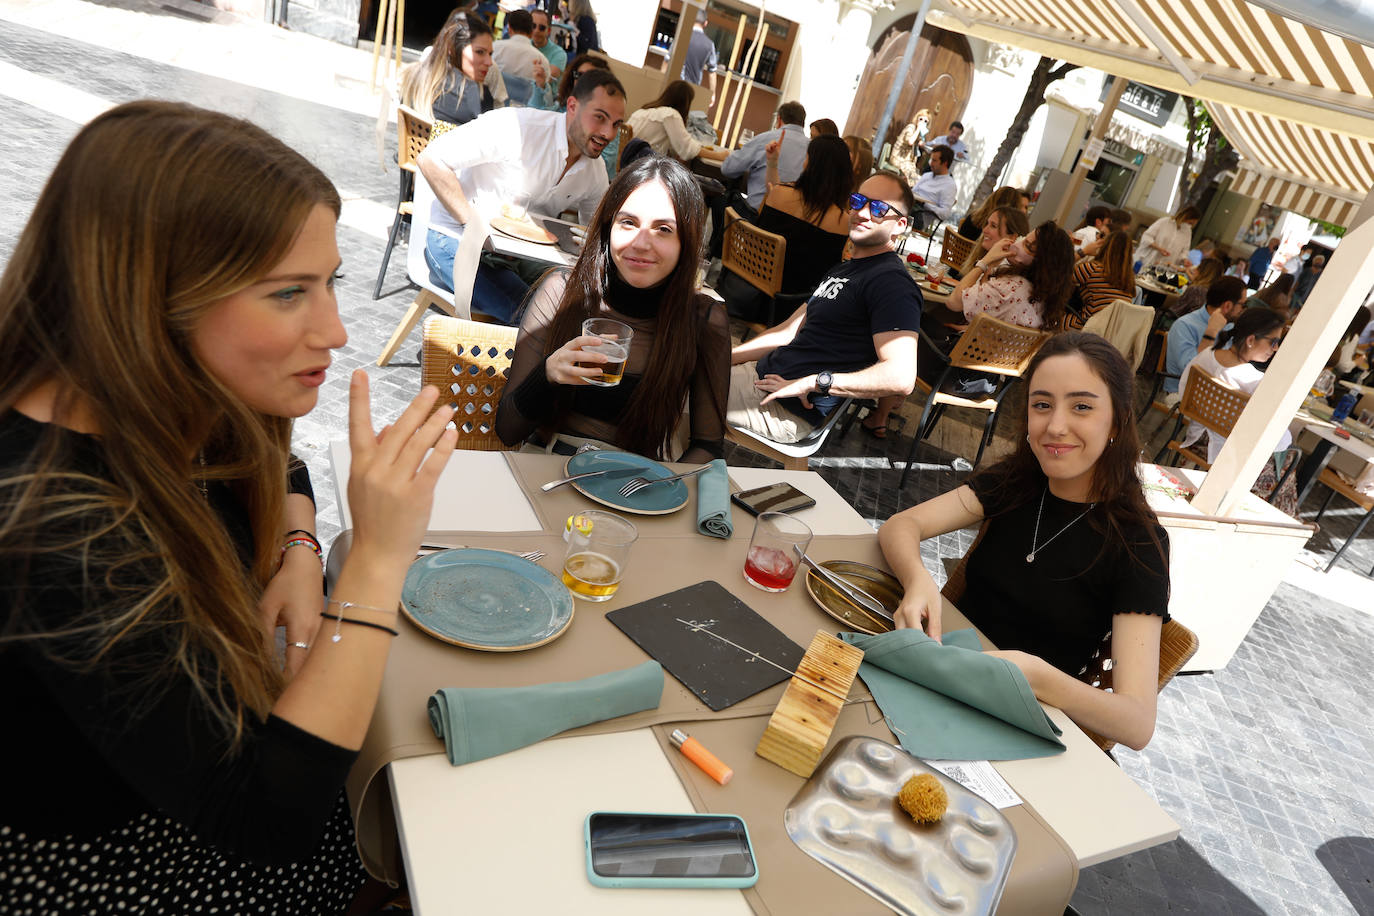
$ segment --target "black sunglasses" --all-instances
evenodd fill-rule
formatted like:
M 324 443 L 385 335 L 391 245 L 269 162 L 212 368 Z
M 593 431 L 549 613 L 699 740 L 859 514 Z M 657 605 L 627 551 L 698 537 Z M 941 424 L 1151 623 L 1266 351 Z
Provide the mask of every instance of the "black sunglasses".
M 849 206 L 851 210 L 862 211 L 866 205 L 874 219 L 881 220 L 885 219 L 890 212 L 901 218 L 907 216 L 895 207 L 883 201 L 870 198 L 856 192 L 849 196 Z

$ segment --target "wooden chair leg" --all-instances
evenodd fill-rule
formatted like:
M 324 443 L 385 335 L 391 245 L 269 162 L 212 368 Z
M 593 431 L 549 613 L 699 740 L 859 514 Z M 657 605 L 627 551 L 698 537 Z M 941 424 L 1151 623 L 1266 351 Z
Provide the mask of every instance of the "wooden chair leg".
M 431 304 L 438 306 L 451 316 L 456 316 L 455 309 L 448 302 L 421 288 L 377 360 L 377 366 L 386 366 Z

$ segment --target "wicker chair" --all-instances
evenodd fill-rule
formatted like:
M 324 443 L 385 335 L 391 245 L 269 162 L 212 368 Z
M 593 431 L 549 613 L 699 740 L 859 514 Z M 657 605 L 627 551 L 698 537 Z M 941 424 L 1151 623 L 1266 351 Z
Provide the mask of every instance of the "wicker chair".
M 929 436 L 948 405 L 987 410 L 988 416 L 974 462 L 975 467 L 993 437 L 1002 402 L 1012 380 L 1021 376 L 1039 347 L 1052 335 L 1048 332 L 1027 328 L 978 314 L 945 359 L 946 364 L 933 385 L 917 377 L 915 386 L 927 394 L 925 406 L 910 448 L 898 489 L 903 487 L 910 472 L 918 444 Z M 956 369 L 993 373 L 998 376 L 994 392 L 983 396 L 964 396 L 942 390 L 947 380 L 952 380 Z M 941 355 L 941 347 L 921 330 L 921 335 L 935 354 Z
M 626 122 L 622 122 L 618 130 L 618 140 L 616 162 L 616 173 L 620 168 L 620 161 L 634 136 L 633 128 Z
M 1205 453 L 1194 446 L 1184 446 L 1179 435 L 1185 423 L 1197 422 L 1210 433 L 1224 437 L 1228 436 L 1249 400 L 1249 394 L 1227 387 L 1205 372 L 1195 371 L 1189 377 L 1179 404 L 1179 415 L 1170 439 L 1156 459 L 1157 464 L 1167 451 L 1176 453 L 1178 459 L 1186 460 L 1205 470 L 1211 469 Z
M 952 227 L 947 226 L 943 236 L 940 261 L 955 270 L 962 270 L 963 266 L 976 243 L 976 239 L 970 239 L 961 235 Z
M 1163 624 L 1160 639 L 1160 660 L 1157 691 L 1162 691 L 1165 686 L 1195 654 L 1199 646 L 1198 636 L 1175 619 Z M 1078 678 L 1091 686 L 1109 690 L 1112 686 L 1111 635 L 1109 631 Z M 941 593 L 944 598 L 956 607 L 965 594 L 967 582 L 966 573 L 967 560 L 984 536 L 988 523 L 985 519 L 969 549 L 950 572 Z M 1104 752 L 1110 752 L 1116 743 L 1079 726 Z
M 488 451 L 510 449 L 496 435 L 494 425 L 496 410 L 508 378 L 514 353 L 518 328 L 434 315 L 424 322 L 421 368 L 421 386 L 434 385 L 442 393 L 435 409 L 446 404 L 456 409 L 454 422 L 458 430 L 457 448 Z
M 740 218 L 733 208 L 727 208 L 722 250 L 722 268 L 732 272 L 769 298 L 765 323 L 750 323 L 750 327 L 756 334 L 777 323 L 780 318 L 778 313 L 781 306 L 798 306 L 810 298 L 810 292 L 795 294 L 780 294 L 786 255 L 786 239 L 781 235 L 767 231 L 748 221 Z
M 376 280 L 372 299 L 379 299 L 390 258 L 403 224 L 410 219 L 413 211 L 414 177 L 416 173 L 416 159 L 430 141 L 434 122 L 425 118 L 406 106 L 398 106 L 397 117 L 398 144 L 397 159 L 400 185 L 395 215 Z

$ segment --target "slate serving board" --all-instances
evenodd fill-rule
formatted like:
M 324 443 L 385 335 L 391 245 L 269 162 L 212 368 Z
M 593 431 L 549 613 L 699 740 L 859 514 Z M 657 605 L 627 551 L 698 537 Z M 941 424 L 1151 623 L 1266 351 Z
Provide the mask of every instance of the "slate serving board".
M 790 677 L 787 673 L 680 621 L 688 621 L 740 645 L 794 672 L 804 655 L 804 650 L 718 583 L 705 581 L 632 606 L 610 612 L 605 616 L 715 712 L 726 708 Z

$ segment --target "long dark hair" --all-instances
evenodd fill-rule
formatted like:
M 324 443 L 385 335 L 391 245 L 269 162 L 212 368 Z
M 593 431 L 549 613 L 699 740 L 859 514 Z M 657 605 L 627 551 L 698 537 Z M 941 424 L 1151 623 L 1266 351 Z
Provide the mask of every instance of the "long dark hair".
M 1146 530 L 1163 557 L 1163 542 L 1159 539 L 1157 517 L 1147 504 L 1137 468 L 1140 445 L 1133 412 L 1134 374 L 1119 351 L 1106 339 L 1094 333 L 1068 331 L 1049 338 L 1033 358 L 1025 375 L 1027 391 L 1032 390 L 1036 372 L 1051 357 L 1079 355 L 1107 387 L 1112 413 L 1112 434 L 1106 447 L 1093 466 L 1091 500 L 1103 511 L 1090 513 L 1087 519 L 1102 537 L 1104 550 L 1115 547 L 1130 552 L 1135 545 L 1125 532 Z M 1038 497 L 1047 485 L 1047 478 L 1028 441 L 1028 410 L 1015 432 L 1016 451 L 978 474 L 990 483 L 990 489 L 1007 496 L 1006 504 L 1015 507 Z
M 810 222 L 820 222 L 832 205 L 845 211 L 848 196 L 853 189 L 853 168 L 848 146 L 838 136 L 822 135 L 810 141 L 807 149 L 806 164 L 801 174 L 791 185 L 802 196 L 805 219 Z
M 1116 230 L 1107 234 L 1106 238 L 1095 259 L 1102 264 L 1103 279 L 1114 288 L 1130 296 L 1134 295 L 1135 289 L 1134 273 L 1132 269 L 1133 244 L 1129 236 L 1122 230 Z
M 615 444 L 629 451 L 662 458 L 667 440 L 678 423 L 701 348 L 689 345 L 703 334 L 713 333 L 708 319 L 713 303 L 695 293 L 697 265 L 702 246 L 705 220 L 705 201 L 691 172 L 680 163 L 667 157 L 645 156 L 619 172 L 604 195 L 588 229 L 582 251 L 569 276 L 558 310 L 551 322 L 545 346 L 545 357 L 579 334 L 584 319 L 597 316 L 607 295 L 614 266 L 610 251 L 611 226 L 628 196 L 642 185 L 656 180 L 664 185 L 675 208 L 680 251 L 677 264 L 665 282 L 654 341 L 645 370 L 620 419 Z M 713 405 L 693 404 L 693 410 L 723 409 L 727 392 L 711 391 Z M 569 394 L 560 391 L 559 413 L 566 411 Z
M 1281 297 L 1290 296 L 1295 282 L 1293 275 L 1285 272 L 1278 277 L 1274 282 L 1257 292 L 1254 297 L 1270 308 L 1283 304 L 1279 302 Z
M 1002 186 L 993 191 L 978 207 L 969 213 L 968 218 L 981 230 L 993 212 L 1004 207 L 1013 208 L 1024 214 L 1020 207 L 1020 201 L 1024 194 L 1021 189 L 1011 186 Z M 1024 234 L 1023 231 L 1017 234 Z
M 666 86 L 658 98 L 642 106 L 645 109 L 664 107 L 672 108 L 679 114 L 685 124 L 689 116 L 691 105 L 696 97 L 692 84 L 680 79 L 671 82 Z
M 1263 307 L 1247 307 L 1228 330 L 1221 330 L 1212 349 L 1221 349 L 1230 344 L 1238 357 L 1245 358 L 1242 352 L 1246 342 L 1252 337 L 1263 337 L 1282 327 L 1286 321 L 1284 315 L 1274 310 Z
M 1072 274 L 1075 259 L 1073 239 L 1052 220 L 1041 224 L 1033 230 L 1036 236 L 1036 251 L 1029 266 L 1011 265 L 999 269 L 998 274 L 1013 274 L 1025 277 L 1033 286 L 1028 299 L 1041 303 L 1043 328 L 1058 329 L 1062 323 L 1067 301 L 1074 288 Z
M 586 53 L 575 56 L 568 62 L 560 79 L 557 92 L 557 100 L 560 105 L 566 106 L 567 100 L 572 94 L 578 71 L 580 67 L 589 64 L 601 69 L 610 69 L 604 58 Z
M 482 17 L 459 8 L 451 13 L 435 38 L 431 53 L 422 60 L 407 67 L 402 78 L 400 102 L 426 116 L 431 116 L 433 104 L 446 90 L 463 84 L 462 53 L 473 39 L 481 35 L 491 35 L 491 29 Z

